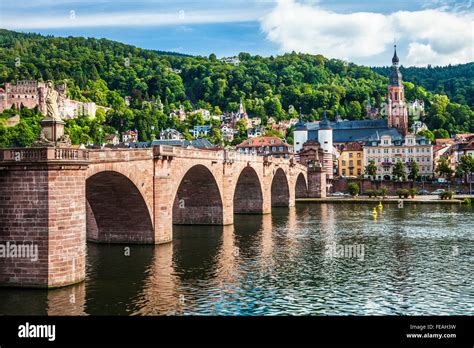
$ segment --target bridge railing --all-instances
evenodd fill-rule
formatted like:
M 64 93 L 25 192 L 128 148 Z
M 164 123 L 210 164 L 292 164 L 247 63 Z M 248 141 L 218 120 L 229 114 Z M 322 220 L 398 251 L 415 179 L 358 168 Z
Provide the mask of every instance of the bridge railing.
M 7 163 L 35 162 L 56 161 L 74 161 L 83 162 L 89 160 L 89 156 L 88 151 L 84 149 L 64 148 L 59 148 L 51 147 L 49 148 L 20 148 L 0 149 L 0 162 Z

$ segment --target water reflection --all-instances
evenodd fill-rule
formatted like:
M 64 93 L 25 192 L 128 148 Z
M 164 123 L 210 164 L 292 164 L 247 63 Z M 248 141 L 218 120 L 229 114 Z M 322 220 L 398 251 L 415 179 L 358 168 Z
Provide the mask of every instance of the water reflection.
M 372 216 L 373 205 L 359 205 L 300 204 L 293 208 L 277 208 L 267 215 L 236 215 L 234 226 L 174 226 L 174 243 L 152 246 L 129 246 L 88 244 L 87 280 L 81 284 L 51 291 L 24 289 L 0 289 L 0 314 L 99 315 L 293 315 L 433 314 L 474 314 L 472 258 L 474 251 L 472 228 L 474 217 L 472 207 L 417 205 L 399 209 L 396 205 L 386 206 L 375 222 Z M 326 252 L 331 245 L 343 246 L 364 245 L 364 258 L 331 255 Z

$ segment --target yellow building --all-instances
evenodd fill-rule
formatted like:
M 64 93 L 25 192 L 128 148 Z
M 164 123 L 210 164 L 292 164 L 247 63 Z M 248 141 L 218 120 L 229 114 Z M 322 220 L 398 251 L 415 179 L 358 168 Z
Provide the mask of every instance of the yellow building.
M 338 159 L 338 175 L 342 177 L 357 176 L 363 175 L 364 171 L 363 148 L 360 144 L 356 142 L 346 143 L 340 147 L 340 155 Z

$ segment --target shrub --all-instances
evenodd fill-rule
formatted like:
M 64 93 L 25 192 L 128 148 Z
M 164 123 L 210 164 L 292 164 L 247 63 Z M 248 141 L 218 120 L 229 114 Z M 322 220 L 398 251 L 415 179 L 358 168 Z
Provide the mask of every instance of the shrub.
M 359 193 L 360 192 L 360 188 L 358 184 L 353 182 L 350 182 L 348 185 L 348 189 L 351 196 L 357 196 Z
M 452 199 L 453 193 L 454 192 L 449 190 L 444 192 L 443 192 L 439 194 L 439 198 L 443 200 L 445 199 L 449 200 L 447 199 Z
M 396 193 L 399 197 L 400 198 L 408 198 L 408 197 L 410 194 L 409 190 L 405 189 L 398 189 L 397 188 Z
M 382 197 L 386 197 L 388 189 L 387 191 L 387 188 L 383 187 L 381 189 L 380 187 L 379 193 Z
M 467 205 L 471 205 L 471 199 L 469 198 L 465 198 L 463 201 L 463 203 Z
M 418 190 L 416 188 L 412 188 L 407 191 L 409 191 L 409 195 L 413 198 L 418 194 Z
M 368 197 L 371 198 L 374 196 L 374 190 L 369 189 L 369 190 L 366 191 L 366 195 L 370 196 Z

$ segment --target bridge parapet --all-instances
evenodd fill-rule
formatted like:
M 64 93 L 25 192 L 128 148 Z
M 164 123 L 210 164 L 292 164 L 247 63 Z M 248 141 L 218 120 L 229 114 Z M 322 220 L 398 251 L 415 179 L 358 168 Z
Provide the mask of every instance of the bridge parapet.
M 112 148 L 114 149 L 107 148 L 102 149 L 93 149 L 89 150 L 89 156 L 91 163 L 112 162 L 124 162 L 144 160 L 151 160 L 153 157 L 153 153 L 152 149 L 148 148 Z
M 89 154 L 88 150 L 82 149 L 49 147 L 47 148 L 22 148 L 0 149 L 0 163 L 5 164 L 29 163 L 56 162 L 89 162 Z

